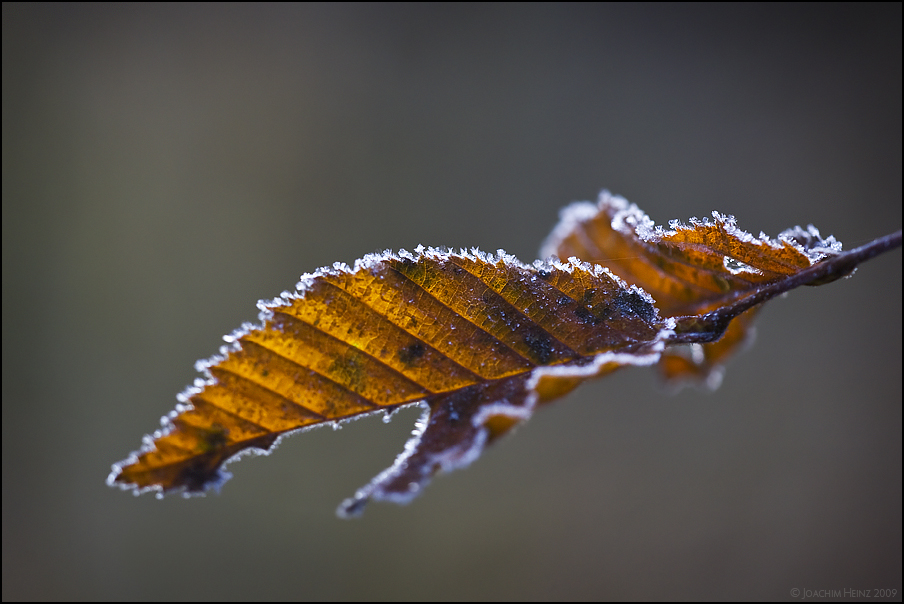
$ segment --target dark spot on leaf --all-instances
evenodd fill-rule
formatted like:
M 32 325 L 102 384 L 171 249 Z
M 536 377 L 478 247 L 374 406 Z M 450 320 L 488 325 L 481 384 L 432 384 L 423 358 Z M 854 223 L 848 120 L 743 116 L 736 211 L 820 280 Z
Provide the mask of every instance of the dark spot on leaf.
M 530 349 L 534 357 L 539 364 L 544 365 L 549 363 L 553 356 L 553 344 L 550 338 L 544 334 L 540 333 L 538 334 L 529 334 L 525 336 L 524 340 Z
M 415 343 L 400 350 L 398 354 L 400 361 L 407 366 L 413 365 L 422 358 L 425 352 L 425 348 L 423 344 L 419 343 Z
M 219 450 L 227 445 L 229 430 L 218 423 L 214 423 L 208 428 L 201 428 L 201 439 L 198 446 L 201 451 L 205 453 Z
M 619 310 L 624 315 L 635 315 L 647 322 L 652 322 L 655 318 L 655 312 L 654 308 L 642 295 L 635 291 L 620 290 L 615 297 L 614 303 Z
M 200 492 L 205 490 L 209 484 L 217 482 L 221 474 L 217 468 L 219 464 L 213 463 L 210 455 L 204 455 L 196 458 L 187 463 L 181 469 L 175 483 L 183 487 L 190 492 Z
M 582 298 L 583 305 L 574 310 L 575 315 L 582 323 L 595 326 L 608 320 L 614 314 L 611 305 L 604 301 L 594 304 L 592 302 L 596 290 L 588 290 Z
M 575 315 L 581 323 L 589 325 L 596 325 L 599 321 L 592 313 L 589 308 L 583 307 L 578 307 L 574 312 Z

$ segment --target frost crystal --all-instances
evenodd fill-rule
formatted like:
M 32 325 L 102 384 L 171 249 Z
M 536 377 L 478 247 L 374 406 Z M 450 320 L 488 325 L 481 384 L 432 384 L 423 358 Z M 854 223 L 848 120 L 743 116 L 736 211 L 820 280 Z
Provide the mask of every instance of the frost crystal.
M 734 274 L 749 273 L 762 275 L 762 271 L 731 257 L 725 255 L 723 262 L 724 267 L 731 273 Z

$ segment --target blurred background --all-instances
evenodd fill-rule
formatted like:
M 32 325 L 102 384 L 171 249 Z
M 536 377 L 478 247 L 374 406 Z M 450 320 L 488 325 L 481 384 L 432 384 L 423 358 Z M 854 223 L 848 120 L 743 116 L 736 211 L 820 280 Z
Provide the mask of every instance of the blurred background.
M 438 479 L 407 508 L 375 503 L 356 522 L 335 519 L 335 506 L 395 459 L 420 412 L 411 408 L 386 425 L 376 418 L 288 438 L 274 456 L 241 460 L 220 495 L 197 499 L 134 497 L 103 484 L 112 464 L 137 448 L 196 375 L 192 363 L 217 351 L 221 335 L 256 317 L 255 302 L 292 288 L 301 273 L 383 249 L 435 245 L 505 249 L 530 263 L 562 206 L 608 189 L 636 203 L 659 223 L 721 210 L 757 235 L 811 222 L 852 248 L 902 227 L 901 5 L 194 5 L 3 4 L 3 349 L 3 600 L 346 599 L 793 599 L 792 590 L 896 589 L 901 599 L 902 504 L 901 250 L 865 264 L 852 279 L 793 292 L 761 312 L 757 344 L 730 364 L 721 390 L 666 393 L 650 370 L 627 370 L 587 385 L 544 411 L 468 469 Z

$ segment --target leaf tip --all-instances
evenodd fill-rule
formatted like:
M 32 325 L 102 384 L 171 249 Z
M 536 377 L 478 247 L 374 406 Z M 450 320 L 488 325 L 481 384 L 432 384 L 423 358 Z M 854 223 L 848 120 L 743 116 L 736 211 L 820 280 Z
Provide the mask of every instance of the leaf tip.
M 336 516 L 341 519 L 353 519 L 361 517 L 366 506 L 370 499 L 366 497 L 361 497 L 356 492 L 356 495 L 343 501 L 336 510 Z

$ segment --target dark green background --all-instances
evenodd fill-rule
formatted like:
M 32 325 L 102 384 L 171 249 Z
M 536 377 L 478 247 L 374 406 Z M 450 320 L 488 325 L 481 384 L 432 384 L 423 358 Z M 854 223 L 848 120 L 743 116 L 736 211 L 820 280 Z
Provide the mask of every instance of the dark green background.
M 648 370 L 628 370 L 586 386 L 540 414 L 464 472 L 440 478 L 411 506 L 372 505 L 358 522 L 336 520 L 335 506 L 394 459 L 419 413 L 410 409 L 387 426 L 376 418 L 293 437 L 274 456 L 238 462 L 221 495 L 198 499 L 136 497 L 104 486 L 110 465 L 135 449 L 196 375 L 192 363 L 217 351 L 221 335 L 256 316 L 255 301 L 292 287 L 301 273 L 381 249 L 432 245 L 501 247 L 530 262 L 563 204 L 609 189 L 640 205 L 658 222 L 726 211 L 756 234 L 812 222 L 852 247 L 902 227 L 901 5 L 649 6 L 645 5 L 415 6 L 24 5 L 3 3 L 3 599 L 791 599 L 791 590 L 902 589 L 901 255 L 899 250 L 863 266 L 851 280 L 794 292 L 764 309 L 756 345 L 730 366 L 720 391 L 666 394 Z

